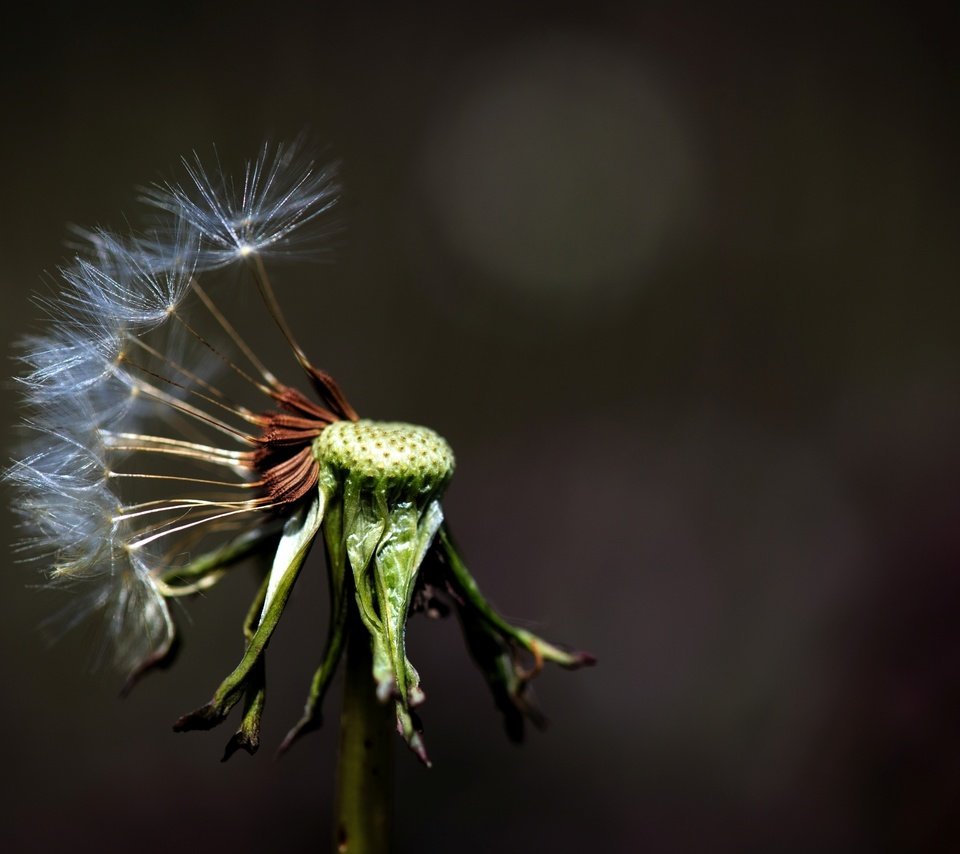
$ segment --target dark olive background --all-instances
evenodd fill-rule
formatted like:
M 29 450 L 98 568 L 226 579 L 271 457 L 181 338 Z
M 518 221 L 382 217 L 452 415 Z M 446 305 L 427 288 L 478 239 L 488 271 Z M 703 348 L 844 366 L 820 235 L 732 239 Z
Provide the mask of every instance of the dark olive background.
M 427 772 L 397 743 L 397 851 L 851 851 L 956 850 L 960 759 L 960 350 L 958 339 L 957 13 L 917 4 L 597 3 L 578 4 L 355 4 L 36 4 L 5 15 L 0 31 L 3 341 L 12 343 L 37 320 L 29 296 L 64 257 L 68 223 L 121 225 L 136 209 L 134 186 L 175 172 L 179 156 L 216 145 L 226 165 L 240 163 L 262 143 L 307 131 L 324 157 L 342 157 L 345 196 L 334 264 L 281 266 L 276 286 L 310 354 L 338 377 L 363 415 L 429 423 L 453 443 L 460 467 L 444 504 L 480 583 L 507 614 L 599 655 L 599 667 L 573 674 L 549 668 L 536 687 L 552 726 L 512 747 L 451 623 L 413 622 L 410 641 L 430 699 L 422 714 L 435 767 Z M 325 590 L 319 555 L 305 576 L 269 654 L 270 694 L 261 754 L 218 763 L 227 731 L 174 735 L 171 721 L 202 702 L 239 656 L 239 621 L 254 583 L 242 574 L 184 610 L 184 655 L 121 702 L 115 674 L 89 671 L 90 642 L 81 630 L 48 647 L 37 625 L 62 603 L 11 557 L 2 578 L 2 843 L 4 851 L 325 850 L 329 841 L 337 697 L 328 702 L 328 726 L 277 763 L 270 753 L 296 716 L 324 634 Z M 266 324 L 261 345 L 275 362 L 284 352 Z M 17 422 L 16 392 L 2 390 L 6 424 Z

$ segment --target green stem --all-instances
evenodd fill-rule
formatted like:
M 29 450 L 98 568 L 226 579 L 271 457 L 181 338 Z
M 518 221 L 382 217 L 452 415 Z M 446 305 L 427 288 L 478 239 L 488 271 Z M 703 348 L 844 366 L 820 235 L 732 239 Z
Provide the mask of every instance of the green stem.
M 393 786 L 392 760 L 394 717 L 392 703 L 381 703 L 377 700 L 372 673 L 371 638 L 355 610 L 351 609 L 347 639 L 346 664 L 338 772 L 335 837 L 335 851 L 339 854 L 383 854 L 389 850 Z

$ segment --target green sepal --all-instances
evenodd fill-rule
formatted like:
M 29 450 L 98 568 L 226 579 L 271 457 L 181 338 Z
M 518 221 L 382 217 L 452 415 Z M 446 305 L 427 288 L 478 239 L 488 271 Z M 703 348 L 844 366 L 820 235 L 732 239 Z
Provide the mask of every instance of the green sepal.
M 542 728 L 546 721 L 529 695 L 529 683 L 539 672 L 544 661 L 551 661 L 569 669 L 595 664 L 594 656 L 584 652 L 568 652 L 523 629 L 510 625 L 485 599 L 456 549 L 448 529 L 441 525 L 433 554 L 442 567 L 446 586 L 454 602 L 469 650 L 488 683 L 497 706 L 503 714 L 508 735 L 514 741 L 522 740 L 524 718 Z M 533 668 L 526 668 L 521 660 L 521 651 L 533 657 Z
M 422 736 L 422 729 L 418 716 L 410 710 L 408 706 L 398 700 L 395 704 L 397 727 L 397 731 L 404 739 L 410 749 L 428 768 L 433 766 L 427 754 L 424 740 Z
M 263 606 L 256 629 L 249 641 L 245 654 L 236 668 L 220 685 L 211 701 L 204 706 L 180 718 L 174 725 L 174 731 L 209 729 L 219 724 L 242 697 L 254 670 L 278 622 L 295 581 L 320 528 L 325 504 L 323 493 L 319 491 L 310 505 L 299 510 L 286 521 L 270 573 L 267 580 Z
M 165 622 L 165 635 L 162 643 L 129 673 L 121 690 L 121 696 L 127 696 L 143 676 L 153 670 L 169 666 L 176 654 L 178 646 L 175 626 L 163 599 L 192 595 L 212 587 L 229 569 L 252 555 L 264 552 L 279 535 L 281 528 L 279 524 L 272 524 L 243 533 L 224 545 L 203 554 L 183 566 L 166 568 L 154 581 Z
M 280 534 L 282 529 L 280 522 L 260 527 L 243 533 L 218 548 L 209 551 L 192 560 L 184 566 L 167 568 L 159 577 L 159 582 L 163 585 L 165 596 L 187 595 L 209 588 L 223 576 L 226 570 L 254 554 L 263 552 Z
M 523 740 L 525 719 L 529 719 L 538 729 L 545 726 L 546 720 L 533 702 L 528 689 L 530 677 L 517 666 L 516 654 L 501 634 L 480 617 L 477 611 L 461 601 L 455 599 L 454 604 L 470 654 L 487 682 L 497 707 L 503 715 L 506 732 L 511 741 L 518 742 Z
M 343 507 L 340 501 L 335 500 L 335 492 L 338 487 L 335 477 L 327 471 L 327 478 L 321 476 L 320 489 L 326 493 L 326 511 L 323 522 L 323 532 L 327 556 L 329 587 L 331 600 L 330 621 L 324 654 L 320 665 L 313 675 L 307 699 L 300 719 L 288 733 L 278 749 L 278 755 L 284 753 L 304 734 L 322 726 L 322 702 L 338 666 L 345 642 L 346 627 L 352 588 L 351 580 L 347 573 L 347 559 L 343 533 Z
M 261 655 L 250 672 L 244 692 L 244 711 L 241 725 L 228 742 L 221 761 L 226 761 L 238 750 L 244 750 L 251 755 L 259 749 L 261 720 L 266 695 L 265 660 Z M 269 576 L 265 574 L 257 594 L 248 610 L 243 629 L 247 647 L 253 639 L 266 596 Z
M 385 700 L 384 694 L 395 693 L 404 705 L 415 706 L 423 702 L 424 696 L 419 683 L 419 675 L 407 657 L 405 650 L 405 628 L 417 575 L 425 555 L 443 519 L 442 510 L 438 501 L 431 501 L 421 516 L 413 503 L 400 503 L 392 508 L 385 533 L 376 552 L 375 569 L 379 611 L 391 667 L 390 682 L 378 682 L 378 694 Z
M 365 490 L 363 479 L 348 474 L 343 485 L 343 537 L 344 547 L 351 567 L 355 585 L 357 602 L 362 620 L 372 635 L 380 633 L 380 622 L 374 597 L 374 589 L 367 570 L 386 525 L 387 505 L 382 490 Z
M 396 704 L 397 728 L 411 749 L 426 765 L 430 765 L 417 716 L 410 710 L 424 701 L 425 696 L 421 688 L 419 675 L 407 657 L 405 643 L 406 622 L 419 569 L 443 518 L 441 506 L 435 499 L 429 503 L 421 515 L 414 503 L 402 502 L 392 506 L 385 533 L 376 551 L 374 569 L 382 631 L 374 640 L 375 653 L 378 646 L 385 648 L 389 661 L 389 670 L 386 675 L 377 672 L 375 655 L 374 668 L 378 697 L 383 703 L 393 694 Z
M 412 749 L 426 762 L 426 756 L 419 730 L 410 709 L 424 700 L 419 675 L 406 655 L 405 642 L 406 621 L 419 568 L 444 517 L 438 500 L 431 500 L 424 506 L 413 500 L 398 500 L 390 494 L 391 484 L 348 472 L 344 480 L 342 498 L 342 541 L 350 565 L 358 610 L 371 639 L 372 674 L 377 696 L 381 702 L 396 700 L 398 729 Z
M 452 584 L 456 595 L 462 598 L 465 606 L 472 608 L 481 619 L 507 639 L 511 640 L 528 652 L 537 660 L 551 661 L 569 669 L 573 669 L 594 664 L 596 659 L 590 654 L 582 651 L 570 652 L 546 641 L 531 632 L 511 625 L 492 607 L 482 594 L 457 551 L 447 526 L 442 525 L 438 533 L 437 540 L 442 561 L 449 570 L 449 580 Z
M 412 585 L 418 566 L 413 564 L 417 534 L 417 509 L 411 502 L 394 505 L 390 510 L 383 536 L 377 548 L 374 560 L 374 582 L 381 625 L 379 643 L 384 647 L 387 663 L 378 673 L 376 655 L 374 662 L 378 698 L 384 703 L 391 696 L 399 697 L 403 703 L 409 702 L 411 685 L 419 682 L 418 676 L 406 659 L 404 639 L 405 624 Z

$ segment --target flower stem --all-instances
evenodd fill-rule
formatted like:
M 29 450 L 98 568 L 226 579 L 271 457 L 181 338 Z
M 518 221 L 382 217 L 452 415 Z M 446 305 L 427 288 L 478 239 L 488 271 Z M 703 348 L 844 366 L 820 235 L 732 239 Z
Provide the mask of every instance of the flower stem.
M 383 704 L 377 700 L 372 673 L 371 638 L 354 609 L 349 618 L 346 657 L 346 673 L 341 721 L 340 749 L 338 772 L 335 836 L 335 851 L 339 854 L 384 854 L 389 851 L 393 787 L 392 757 L 394 712 L 392 703 Z

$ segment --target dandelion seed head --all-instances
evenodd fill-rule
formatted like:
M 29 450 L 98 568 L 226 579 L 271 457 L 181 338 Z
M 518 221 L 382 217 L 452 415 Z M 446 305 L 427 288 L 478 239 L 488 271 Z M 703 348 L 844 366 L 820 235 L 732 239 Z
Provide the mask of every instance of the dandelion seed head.
M 320 461 L 375 482 L 389 483 L 392 487 L 431 494 L 441 489 L 452 475 L 455 464 L 453 452 L 446 440 L 429 428 L 400 422 L 381 422 L 368 420 L 350 421 L 337 421 L 325 429 L 316 442 L 314 452 Z
M 294 505 L 315 486 L 317 465 L 309 450 L 313 439 L 336 414 L 283 386 L 246 344 L 198 282 L 198 276 L 240 258 L 306 249 L 319 230 L 302 230 L 337 202 L 336 168 L 320 169 L 296 146 L 265 146 L 235 184 L 217 167 L 208 174 L 199 157 L 184 161 L 187 182 L 157 185 L 145 191 L 145 200 L 159 213 L 145 232 L 74 229 L 73 258 L 58 270 L 54 289 L 35 300 L 49 323 L 46 331 L 21 341 L 19 377 L 31 439 L 3 476 L 17 494 L 15 505 L 22 537 L 16 551 L 22 559 L 42 563 L 52 584 L 85 590 L 76 599 L 85 609 L 103 612 L 114 661 L 126 667 L 145 664 L 169 648 L 174 632 L 161 587 L 171 564 L 209 545 L 217 548 L 239 531 L 272 525 L 278 508 Z M 232 401 L 213 378 L 216 368 L 234 373 L 261 402 L 252 406 Z M 314 379 L 331 394 L 337 389 L 322 373 Z M 294 414 L 256 413 L 268 407 Z M 268 300 L 267 307 L 277 317 L 276 302 Z
M 325 539 L 335 596 L 328 646 L 303 717 L 284 744 L 315 724 L 324 680 L 335 670 L 352 607 L 369 635 L 377 697 L 394 701 L 398 730 L 417 755 L 428 763 L 414 708 L 426 698 L 403 642 L 408 615 L 430 607 L 436 591 L 448 592 L 513 734 L 519 731 L 518 715 L 538 718 L 523 695 L 526 684 L 547 658 L 569 668 L 591 663 L 588 655 L 570 654 L 506 623 L 483 599 L 448 537 L 440 498 L 456 464 L 450 446 L 435 431 L 406 423 L 362 421 L 330 374 L 312 365 L 285 318 L 260 257 L 304 249 L 318 231 L 302 229 L 336 203 L 335 168 L 319 171 L 297 146 L 264 147 L 236 185 L 219 170 L 206 173 L 198 156 L 184 162 L 189 182 L 157 185 L 143 192 L 146 202 L 163 213 L 147 234 L 80 231 L 76 257 L 59 271 L 59 291 L 39 301 L 51 328 L 22 342 L 20 381 L 31 439 L 2 477 L 14 488 L 21 532 L 18 555 L 42 563 L 51 584 L 77 591 L 70 624 L 98 611 L 103 618 L 103 653 L 128 672 L 128 685 L 147 669 L 167 660 L 176 635 L 166 599 L 200 593 L 252 553 L 274 553 L 270 572 L 245 628 L 248 652 L 209 704 L 177 721 L 175 729 L 207 728 L 223 719 L 240 697 L 263 697 L 262 655 L 309 549 L 318 537 Z M 258 256 L 248 276 L 232 278 L 254 287 L 314 393 L 313 398 L 282 381 L 261 359 L 207 289 L 207 274 L 238 259 Z M 244 723 L 231 745 L 254 746 L 262 701 L 245 702 Z M 430 571 L 440 575 L 419 585 L 418 574 L 431 551 L 439 549 Z M 518 658 L 521 649 L 533 656 L 535 669 L 528 672 Z M 352 594 L 337 593 L 337 579 L 351 578 Z M 231 384 L 214 375 L 214 367 L 228 373 Z

